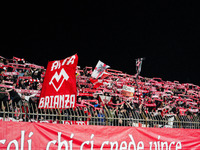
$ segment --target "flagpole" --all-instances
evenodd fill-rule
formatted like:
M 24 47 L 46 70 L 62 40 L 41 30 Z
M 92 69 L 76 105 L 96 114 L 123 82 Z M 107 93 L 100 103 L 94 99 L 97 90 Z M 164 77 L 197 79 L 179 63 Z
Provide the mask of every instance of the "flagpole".
M 142 63 L 142 61 L 146 58 L 139 58 L 135 59 L 136 61 L 136 76 L 135 81 L 137 89 L 138 94 L 139 96 L 139 91 L 138 82 L 137 84 L 138 77 L 141 71 Z
M 137 89 L 136 96 L 138 92 L 139 95 L 138 90 L 138 86 L 137 81 L 138 73 L 137 69 L 138 71 L 137 66 L 137 60 L 139 59 L 135 59 L 136 64 L 136 68 L 135 81 L 136 87 Z
M 136 74 L 135 82 L 136 84 L 137 90 L 138 96 L 139 94 L 139 90 L 137 82 L 138 76 L 137 72 Z

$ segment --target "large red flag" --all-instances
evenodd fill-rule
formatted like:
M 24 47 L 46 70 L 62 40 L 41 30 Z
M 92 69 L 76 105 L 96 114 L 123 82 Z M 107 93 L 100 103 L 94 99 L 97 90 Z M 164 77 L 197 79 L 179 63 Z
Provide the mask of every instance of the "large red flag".
M 67 108 L 71 108 L 75 107 L 76 103 L 76 98 L 77 94 L 76 87 L 76 79 L 75 75 L 76 67 L 78 62 L 78 58 L 77 54 L 62 60 L 50 61 L 47 66 L 46 73 L 40 97 L 40 100 L 38 108 L 46 109 L 51 108 L 59 108 L 63 109 Z

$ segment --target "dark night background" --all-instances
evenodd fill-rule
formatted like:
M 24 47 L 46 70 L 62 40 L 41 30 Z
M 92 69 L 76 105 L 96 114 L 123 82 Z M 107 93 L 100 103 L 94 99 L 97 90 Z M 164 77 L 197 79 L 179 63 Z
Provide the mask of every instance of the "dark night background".
M 166 80 L 177 80 L 181 82 L 188 82 L 200 85 L 199 56 L 199 17 L 197 11 L 199 9 L 194 7 L 198 5 L 192 2 L 172 1 L 156 2 L 150 1 L 146 2 L 142 1 L 126 1 L 116 2 L 100 1 L 96 2 L 92 1 L 84 1 L 75 3 L 41 3 L 32 2 L 26 3 L 6 4 L 2 5 L 1 16 L 1 55 L 7 58 L 12 58 L 12 56 L 23 58 L 28 61 L 39 65 L 43 65 L 46 67 L 48 60 L 62 59 L 78 52 L 80 67 L 89 66 L 95 67 L 98 59 L 109 65 L 114 69 L 121 70 L 130 74 L 135 74 L 135 59 L 139 57 L 146 57 L 143 63 L 141 75 L 148 77 L 160 77 Z

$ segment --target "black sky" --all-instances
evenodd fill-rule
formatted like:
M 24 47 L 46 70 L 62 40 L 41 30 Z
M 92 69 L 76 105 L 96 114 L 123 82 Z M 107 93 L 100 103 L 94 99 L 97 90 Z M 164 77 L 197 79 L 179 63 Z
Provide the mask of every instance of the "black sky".
M 135 59 L 139 57 L 145 57 L 141 74 L 142 76 L 153 77 L 160 77 L 166 80 L 178 80 L 181 82 L 190 82 L 200 85 L 199 76 L 200 76 L 199 65 L 199 39 L 199 20 L 197 4 L 190 2 L 186 3 L 175 1 L 154 2 L 150 1 L 146 2 L 142 1 L 122 1 L 118 2 L 102 1 L 84 1 L 75 3 L 37 3 L 31 2 L 24 4 L 17 3 L 12 5 L 8 4 L 3 5 L 1 24 L 1 32 L 2 42 L 0 55 L 10 58 L 13 56 L 22 57 L 29 61 L 46 67 L 48 60 L 62 59 L 78 52 L 80 66 L 95 66 L 99 59 L 112 67 L 111 68 L 124 71 L 131 74 L 135 74 Z

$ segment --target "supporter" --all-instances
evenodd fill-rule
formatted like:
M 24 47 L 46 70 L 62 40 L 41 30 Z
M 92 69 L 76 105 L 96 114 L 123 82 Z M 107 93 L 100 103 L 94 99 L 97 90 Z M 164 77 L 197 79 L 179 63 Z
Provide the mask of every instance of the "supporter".
M 92 117 L 90 121 L 90 124 L 93 125 L 98 125 L 98 119 L 97 110 L 95 108 L 91 115 Z
M 29 114 L 29 109 L 28 102 L 24 99 L 22 99 L 22 104 L 21 105 L 23 116 L 23 121 L 28 122 L 30 118 L 29 119 L 29 115 L 28 112 Z
M 24 83 L 24 80 L 20 80 L 19 85 L 20 90 L 21 89 L 25 89 L 26 87 Z
M 38 70 L 34 69 L 34 71 L 32 73 L 32 79 L 38 79 L 39 77 Z
M 98 102 L 94 104 L 95 109 L 96 108 L 100 108 L 101 105 L 100 105 L 98 101 L 96 101 Z
M 37 97 L 31 96 L 29 99 L 29 104 L 32 112 L 36 112 L 37 111 L 37 107 L 39 103 L 39 98 Z
M 103 109 L 99 109 L 99 111 L 97 111 L 98 123 L 98 125 L 105 125 L 105 116 L 103 112 Z
M 24 72 L 24 76 L 26 77 L 27 76 L 32 76 L 32 74 L 31 70 L 26 70 L 26 72 Z
M 73 112 L 72 110 L 72 117 L 73 115 L 72 120 L 76 121 L 80 121 L 80 119 L 81 121 L 80 116 L 82 116 L 80 113 L 80 111 L 78 107 L 77 106 Z
M 0 58 L 0 63 L 4 64 L 4 59 L 2 58 Z
M 17 103 L 22 105 L 25 101 L 28 105 L 29 104 L 29 100 L 37 94 L 28 95 L 30 96 L 25 96 L 24 94 L 18 93 L 18 94 L 21 98 L 21 100 Z
M 0 108 L 3 108 L 3 106 L 6 107 L 6 110 L 8 110 L 7 108 L 6 105 L 7 107 L 7 103 L 9 100 L 9 93 L 5 91 L 7 90 L 3 87 L 0 87 Z
M 18 119 L 19 121 L 21 112 L 20 110 L 20 106 L 18 104 L 15 108 L 15 112 L 14 117 L 17 121 Z
M 129 111 L 128 117 L 126 118 L 128 118 L 127 121 L 127 126 L 133 126 L 134 121 L 134 117 L 132 111 Z
M 108 109 L 106 105 L 104 105 L 105 111 L 107 113 L 109 125 L 114 125 L 115 111 L 114 107 L 112 107 Z
M 5 91 L 8 92 L 10 96 L 10 100 L 12 104 L 13 107 L 16 106 L 21 99 L 21 98 L 17 92 L 13 89 L 10 89 Z
M 9 64 L 9 60 L 7 59 L 5 59 L 4 64 L 7 65 Z
M 145 110 L 144 105 L 142 102 L 139 106 L 139 112 L 142 113 L 146 110 L 147 111 L 148 111 L 147 108 Z
M 20 68 L 18 72 L 19 72 L 19 75 L 17 76 L 21 77 L 25 75 L 24 74 Z

